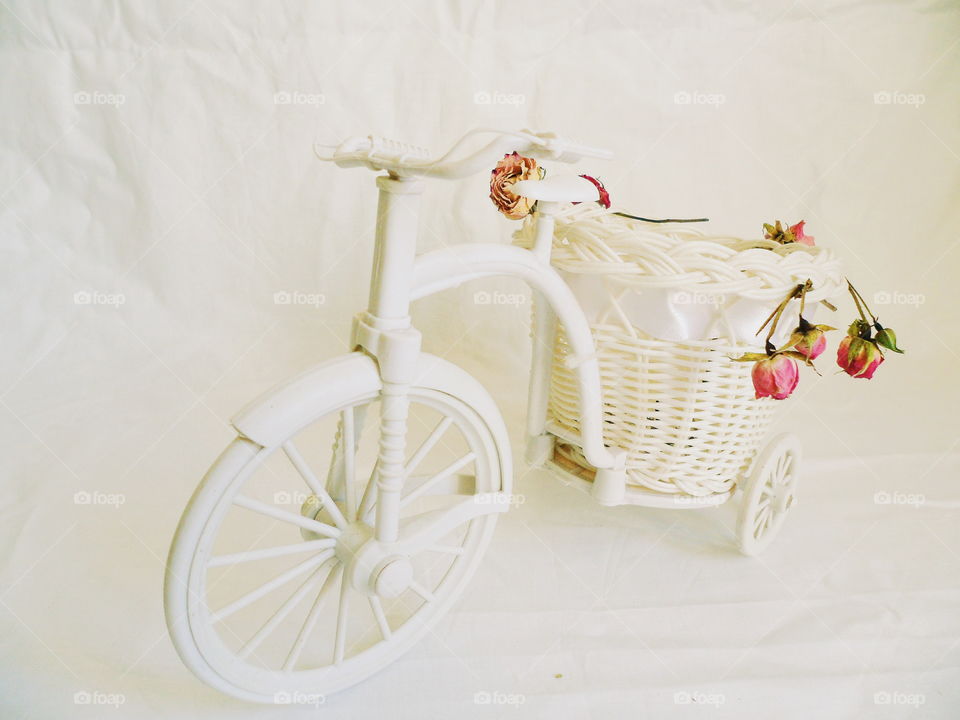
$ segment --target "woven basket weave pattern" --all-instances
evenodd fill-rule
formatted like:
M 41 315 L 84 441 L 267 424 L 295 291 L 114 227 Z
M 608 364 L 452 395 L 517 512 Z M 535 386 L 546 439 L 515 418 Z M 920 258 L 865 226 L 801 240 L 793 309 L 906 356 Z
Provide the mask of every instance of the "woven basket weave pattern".
M 601 275 L 614 279 L 618 284 L 640 288 L 668 288 L 724 295 L 728 297 L 770 301 L 774 307 L 794 285 L 810 279 L 815 287 L 806 297 L 809 303 L 835 296 L 845 288 L 841 263 L 831 250 L 820 247 L 812 248 L 798 244 L 782 245 L 770 240 L 750 240 L 728 236 L 710 236 L 684 226 L 670 225 L 654 228 L 650 224 L 622 217 L 601 207 L 572 206 L 557 216 L 554 236 L 552 262 L 559 269 L 574 273 Z M 528 219 L 514 237 L 518 246 L 531 247 L 534 235 L 534 223 Z
M 604 408 L 604 436 L 606 445 L 627 451 L 628 482 L 650 490 L 675 495 L 702 496 L 728 492 L 747 471 L 771 422 L 778 401 L 754 398 L 750 364 L 733 360 L 744 352 L 762 350 L 758 342 L 750 344 L 724 339 L 669 341 L 651 337 L 631 323 L 621 303 L 625 293 L 657 288 L 722 295 L 726 302 L 769 300 L 772 309 L 793 288 L 809 279 L 814 282 L 807 303 L 835 296 L 844 285 L 841 263 L 828 249 L 709 235 L 681 226 L 656 227 L 583 204 L 569 208 L 557 215 L 553 244 L 552 264 L 564 272 L 605 277 L 608 295 L 606 308 L 591 325 L 600 369 Z M 568 435 L 579 436 L 580 407 L 571 354 L 562 327 L 557 327 L 548 415 Z M 531 247 L 535 225 L 528 220 L 515 235 L 517 245 Z M 563 452 L 588 471 L 590 466 L 575 447 L 564 446 Z
M 604 396 L 604 438 L 607 445 L 628 451 L 627 470 L 629 483 L 660 492 L 696 496 L 728 492 L 750 464 L 769 425 L 776 403 L 769 399 L 756 400 L 750 378 L 751 365 L 730 359 L 743 351 L 719 342 L 668 342 L 626 336 L 621 325 L 593 326 Z M 555 348 L 549 409 L 552 420 L 567 430 L 579 433 L 579 398 L 574 375 L 567 362 L 569 352 L 564 334 L 560 327 Z M 582 456 L 576 460 L 587 466 Z

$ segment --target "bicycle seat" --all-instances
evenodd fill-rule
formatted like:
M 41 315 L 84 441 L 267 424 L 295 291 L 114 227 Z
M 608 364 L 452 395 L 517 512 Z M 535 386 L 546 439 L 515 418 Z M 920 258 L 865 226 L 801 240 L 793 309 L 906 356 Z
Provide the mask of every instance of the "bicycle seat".
M 597 201 L 599 197 L 599 191 L 593 183 L 581 177 L 573 175 L 557 175 L 541 180 L 525 180 L 514 183 L 510 188 L 513 193 L 532 200 L 541 200 L 547 202 L 578 202 Z

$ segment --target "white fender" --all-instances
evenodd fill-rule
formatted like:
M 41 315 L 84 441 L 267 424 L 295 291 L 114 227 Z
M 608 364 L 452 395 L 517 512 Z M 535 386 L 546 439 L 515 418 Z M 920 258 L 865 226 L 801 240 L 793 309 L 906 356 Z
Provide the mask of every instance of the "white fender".
M 281 443 L 297 431 L 345 402 L 366 396 L 373 398 L 379 393 L 382 383 L 376 362 L 363 352 L 352 352 L 329 359 L 265 393 L 248 405 L 233 418 L 232 425 L 241 435 L 263 447 L 271 447 Z M 495 403 L 482 385 L 464 370 L 441 358 L 422 352 L 418 359 L 416 380 L 412 384 L 456 397 L 474 409 L 490 430 L 500 455 L 504 492 L 509 492 L 512 478 L 512 465 L 509 438 L 504 422 Z

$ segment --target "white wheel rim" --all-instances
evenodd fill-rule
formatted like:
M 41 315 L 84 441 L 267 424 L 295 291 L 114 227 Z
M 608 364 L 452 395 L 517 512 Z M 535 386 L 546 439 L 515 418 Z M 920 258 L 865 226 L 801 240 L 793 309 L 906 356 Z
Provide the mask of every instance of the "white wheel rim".
M 207 580 L 213 545 L 225 517 L 237 506 L 233 502 L 248 480 L 279 447 L 263 449 L 222 490 L 201 530 L 194 533 L 195 547 L 188 560 L 186 609 L 188 632 L 174 638 L 185 660 L 203 679 L 222 690 L 241 698 L 270 702 L 292 692 L 331 693 L 364 679 L 401 655 L 437 622 L 459 595 L 475 569 L 493 529 L 495 515 L 480 516 L 464 526 L 460 544 L 430 547 L 429 552 L 441 557 L 451 558 L 439 581 L 426 588 L 415 579 L 408 590 L 422 602 L 398 627 L 390 627 L 391 600 L 377 597 L 363 598 L 349 586 L 346 593 L 354 604 L 365 600 L 369 607 L 369 628 L 380 638 L 352 653 L 347 641 L 351 628 L 339 633 L 340 619 L 350 615 L 342 611 L 344 583 L 335 577 L 344 565 L 336 565 L 325 536 L 318 536 L 301 563 L 285 574 L 291 576 L 277 587 L 286 586 L 284 605 L 309 609 L 300 631 L 308 638 L 312 629 L 309 619 L 314 608 L 330 604 L 330 596 L 338 586 L 341 594 L 337 638 L 330 658 L 340 662 L 312 669 L 296 669 L 299 655 L 291 648 L 293 670 L 267 670 L 248 661 L 257 651 L 240 656 L 238 649 L 228 646 L 213 623 L 215 614 L 207 606 Z M 418 388 L 411 400 L 438 411 L 443 419 L 440 435 L 452 426 L 461 433 L 473 455 L 466 467 L 473 466 L 477 477 L 474 493 L 500 488 L 499 456 L 488 428 L 472 410 L 443 393 Z M 295 554 L 285 546 L 258 552 L 257 561 Z M 347 515 L 363 511 L 362 497 L 345 498 L 344 509 Z M 247 606 L 242 604 L 238 611 L 230 606 L 217 608 L 218 614 L 240 612 Z M 319 588 L 326 590 L 326 602 L 317 603 Z M 372 396 L 351 403 L 351 408 L 371 401 Z M 213 566 L 229 565 L 221 554 Z M 246 644 L 259 642 L 256 635 L 243 639 Z M 407 462 L 412 466 L 417 462 L 416 452 Z M 373 508 L 376 501 L 368 502 L 367 511 Z M 240 506 L 242 511 L 251 509 L 249 504 Z M 420 460 L 430 452 L 422 449 Z M 253 605 L 268 593 L 249 602 Z
M 773 439 L 758 456 L 746 481 L 737 526 L 737 532 L 741 551 L 748 555 L 758 555 L 770 544 L 781 528 L 787 514 L 795 502 L 801 449 L 799 439 L 794 434 L 783 434 Z

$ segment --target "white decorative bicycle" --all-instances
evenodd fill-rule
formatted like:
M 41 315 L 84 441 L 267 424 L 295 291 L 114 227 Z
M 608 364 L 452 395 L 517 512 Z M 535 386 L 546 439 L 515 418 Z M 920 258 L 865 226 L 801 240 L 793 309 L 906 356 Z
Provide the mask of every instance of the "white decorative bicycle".
M 694 508 L 714 505 L 730 497 L 733 487 L 723 487 L 701 502 L 679 503 L 628 481 L 628 452 L 605 440 L 605 423 L 609 423 L 594 332 L 576 295 L 551 262 L 556 215 L 570 203 L 598 200 L 595 184 L 575 176 L 518 182 L 513 192 L 537 201 L 531 246 L 469 243 L 416 255 L 418 211 L 425 178 L 455 179 L 488 169 L 508 151 L 565 162 L 610 156 L 605 151 L 573 144 L 552 134 L 498 133 L 480 152 L 462 153 L 464 139 L 439 160 L 430 159 L 422 149 L 377 138 L 351 138 L 324 157 L 340 166 L 387 171 L 376 178 L 379 201 L 369 308 L 354 319 L 350 352 L 324 362 L 266 394 L 238 414 L 232 422 L 239 434 L 205 475 L 180 521 L 169 556 L 165 585 L 166 618 L 174 644 L 184 663 L 205 682 L 228 694 L 251 701 L 287 703 L 294 693 L 323 696 L 362 681 L 397 658 L 437 623 L 461 593 L 489 543 L 497 516 L 511 506 L 512 465 L 507 433 L 494 401 L 477 381 L 451 363 L 421 351 L 421 334 L 411 325 L 409 302 L 478 278 L 499 275 L 518 276 L 534 288 L 537 306 L 528 424 L 528 461 L 549 464 L 584 483 L 599 502 Z M 758 552 L 778 528 L 795 494 L 798 446 L 791 436 L 778 438 L 754 462 L 752 449 L 739 527 L 744 551 Z M 551 377 L 558 320 L 569 361 L 566 366 L 578 399 L 576 433 L 550 421 Z M 583 463 L 572 469 L 570 448 Z

